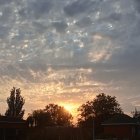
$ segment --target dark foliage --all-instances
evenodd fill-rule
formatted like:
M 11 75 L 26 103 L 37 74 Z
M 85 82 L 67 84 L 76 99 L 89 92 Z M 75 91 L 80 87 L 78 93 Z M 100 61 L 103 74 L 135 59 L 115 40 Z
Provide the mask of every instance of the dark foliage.
M 14 86 L 12 90 L 11 89 L 10 97 L 7 98 L 8 109 L 7 110 L 5 114 L 5 116 L 10 117 L 22 119 L 24 114 L 24 110 L 22 109 L 25 102 L 24 98 L 21 96 L 21 91 L 20 89 L 16 89 Z
M 133 118 L 135 118 L 139 123 L 140 121 L 140 111 L 138 111 L 135 107 L 135 111 L 132 111 Z
M 111 97 L 113 96 L 105 95 L 104 93 L 100 93 L 102 94 L 97 95 L 95 99 L 93 101 L 89 101 L 79 107 L 78 111 L 80 112 L 78 122 L 78 126 L 81 127 L 93 127 L 93 119 L 96 127 L 97 132 L 98 130 L 101 131 L 98 129 L 102 129 L 100 127 L 101 122 L 105 121 L 106 120 L 116 114 L 120 114 L 123 113 L 121 108 L 120 107 L 119 103 L 116 101 L 116 97 Z
M 55 104 L 50 104 L 46 106 L 44 110 L 37 110 L 33 111 L 33 113 L 29 116 L 28 120 L 31 120 L 31 116 L 33 121 L 34 119 L 34 125 L 38 127 L 54 126 L 71 126 L 72 124 L 72 116 L 69 112 L 64 109 L 64 107 L 59 106 Z M 31 126 L 31 123 L 30 124 Z

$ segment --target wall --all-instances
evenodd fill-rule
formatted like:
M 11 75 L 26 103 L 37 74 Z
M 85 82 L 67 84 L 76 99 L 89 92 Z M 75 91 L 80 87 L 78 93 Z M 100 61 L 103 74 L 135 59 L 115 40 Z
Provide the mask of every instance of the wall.
M 133 135 L 134 133 L 134 126 L 130 125 L 111 125 L 109 126 L 104 126 L 104 133 L 108 135 L 113 135 L 120 138 L 130 138 L 128 139 L 132 138 Z M 133 132 L 133 134 L 131 133 Z

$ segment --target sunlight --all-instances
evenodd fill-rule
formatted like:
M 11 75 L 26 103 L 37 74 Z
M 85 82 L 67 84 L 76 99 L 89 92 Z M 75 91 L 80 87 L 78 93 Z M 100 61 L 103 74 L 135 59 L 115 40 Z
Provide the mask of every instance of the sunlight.
M 69 103 L 71 104 L 64 103 L 60 103 L 63 107 L 75 117 L 77 114 L 77 110 L 78 106 L 75 104 Z
M 73 112 L 75 107 L 72 105 L 66 104 L 65 103 L 64 108 L 71 113 Z
M 62 102 L 58 104 L 62 106 L 67 110 L 65 111 L 67 111 L 72 114 L 73 118 L 73 121 L 75 125 L 77 123 L 77 119 L 78 111 L 77 110 L 80 105 L 81 104 L 73 103 L 68 103 Z

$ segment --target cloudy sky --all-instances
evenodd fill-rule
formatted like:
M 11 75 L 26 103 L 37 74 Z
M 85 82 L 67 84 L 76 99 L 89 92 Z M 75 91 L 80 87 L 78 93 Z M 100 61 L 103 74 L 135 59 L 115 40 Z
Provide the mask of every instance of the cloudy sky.
M 42 108 L 48 103 L 69 104 L 76 108 L 77 107 L 88 100 L 92 100 L 96 95 L 103 92 L 117 97 L 117 99 L 125 112 L 130 113 L 136 107 L 140 110 L 140 27 L 140 0 L 0 0 L 0 112 L 4 113 L 6 109 L 6 99 L 10 92 L 9 92 L 13 86 L 21 88 L 22 94 L 26 100 L 25 108 L 26 114 L 32 110 Z

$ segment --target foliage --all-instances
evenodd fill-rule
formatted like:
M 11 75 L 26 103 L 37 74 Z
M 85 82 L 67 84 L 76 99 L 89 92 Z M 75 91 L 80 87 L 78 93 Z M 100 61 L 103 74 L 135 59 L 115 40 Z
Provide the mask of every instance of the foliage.
M 21 91 L 20 89 L 16 89 L 14 86 L 12 90 L 11 89 L 10 97 L 7 98 L 8 109 L 7 110 L 5 114 L 5 116 L 17 118 L 22 119 L 24 114 L 24 110 L 22 109 L 25 102 L 24 98 L 21 96 Z
M 67 126 L 71 125 L 72 116 L 67 110 L 66 111 L 64 107 L 56 105 L 57 104 L 50 104 L 45 107 L 45 112 L 50 115 L 52 123 L 55 125 L 61 126 L 65 125 L 63 126 Z
M 37 110 L 33 111 L 32 115 L 28 117 L 28 119 L 32 117 L 33 119 L 31 120 L 34 120 L 34 125 L 37 126 L 41 127 L 49 125 L 50 121 L 50 117 L 49 116 L 45 111 L 40 109 L 41 110 Z
M 105 120 L 112 116 L 116 114 L 123 113 L 118 102 L 116 101 L 116 97 L 111 97 L 113 96 L 105 95 L 104 93 L 100 93 L 102 94 L 97 95 L 95 99 L 93 101 L 89 101 L 79 107 L 78 111 L 80 112 L 78 121 L 78 125 L 84 127 L 92 127 L 93 118 L 95 120 L 96 126 L 98 123 L 98 125 Z
M 30 113 L 29 116 L 27 118 L 27 120 L 26 120 L 29 127 L 33 127 L 34 123 L 34 119 Z
M 136 120 L 140 121 L 140 111 L 138 111 L 135 107 L 135 111 L 132 111 L 133 118 L 138 119 Z
M 46 106 L 44 110 L 37 110 L 33 111 L 33 113 L 29 116 L 32 116 L 33 117 L 35 126 L 41 127 L 48 126 L 71 126 L 72 115 L 62 107 L 55 104 L 50 104 Z

